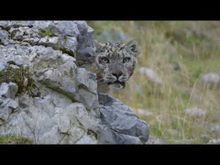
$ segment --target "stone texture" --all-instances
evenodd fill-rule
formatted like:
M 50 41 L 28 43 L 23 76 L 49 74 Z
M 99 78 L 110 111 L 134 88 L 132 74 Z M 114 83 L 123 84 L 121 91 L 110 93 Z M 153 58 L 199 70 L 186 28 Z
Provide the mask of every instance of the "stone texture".
M 113 98 L 107 95 L 101 94 L 99 94 L 99 101 L 101 105 L 102 105 L 100 109 L 102 122 L 106 123 L 114 132 L 116 134 L 122 134 L 121 138 L 115 141 L 119 141 L 119 143 L 138 143 L 142 142 L 143 143 L 147 141 L 149 134 L 149 130 L 148 125 L 146 125 L 143 121 L 139 120 L 137 116 L 133 113 L 129 107 L 121 103 L 120 101 Z M 127 142 L 125 141 L 128 136 L 130 140 Z M 123 119 L 126 118 L 126 120 Z
M 97 121 L 94 117 L 90 116 L 85 107 L 80 103 L 72 103 L 70 99 L 66 98 L 59 94 L 51 91 L 42 98 L 32 98 L 27 96 L 20 97 L 17 101 L 13 101 L 20 107 L 17 106 L 19 110 L 17 112 L 11 113 L 11 107 L 7 104 L 4 109 L 5 114 L 4 121 L 4 126 L 0 127 L 0 134 L 3 135 L 9 134 L 13 134 L 29 138 L 33 140 L 33 143 L 42 144 L 54 144 L 85 143 L 90 143 L 94 144 L 99 143 L 93 134 L 88 135 L 87 133 L 89 129 L 94 129 Z M 82 136 L 84 138 L 81 140 Z M 8 100 L 4 100 L 5 102 Z
M 2 83 L 0 86 L 0 96 L 8 98 L 10 98 L 14 99 L 16 94 L 18 90 L 18 88 L 17 84 L 11 82 L 9 83 Z
M 114 98 L 107 95 L 98 94 L 97 89 L 96 75 L 90 71 L 78 65 L 79 61 L 91 64 L 95 51 L 93 36 L 93 29 L 87 25 L 86 21 L 0 21 L 0 36 L 2 36 L 0 42 L 0 74 L 9 66 L 17 69 L 28 68 L 29 76 L 33 81 L 38 94 L 34 95 L 26 91 L 17 94 L 17 91 L 23 86 L 12 82 L 0 82 L 0 136 L 5 135 L 13 135 L 25 137 L 31 139 L 34 144 L 143 144 L 147 141 L 149 133 L 148 125 L 141 120 L 134 114 L 130 108 Z M 28 78 L 23 84 L 29 85 Z

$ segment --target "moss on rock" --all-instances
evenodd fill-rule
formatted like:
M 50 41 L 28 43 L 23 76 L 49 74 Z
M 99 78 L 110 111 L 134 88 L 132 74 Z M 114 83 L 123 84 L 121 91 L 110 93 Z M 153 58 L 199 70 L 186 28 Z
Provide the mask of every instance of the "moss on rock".
M 39 35 L 43 37 L 49 36 L 47 37 L 51 37 L 55 34 L 51 31 L 53 30 L 49 28 L 44 28 L 46 29 L 42 29 L 39 31 Z

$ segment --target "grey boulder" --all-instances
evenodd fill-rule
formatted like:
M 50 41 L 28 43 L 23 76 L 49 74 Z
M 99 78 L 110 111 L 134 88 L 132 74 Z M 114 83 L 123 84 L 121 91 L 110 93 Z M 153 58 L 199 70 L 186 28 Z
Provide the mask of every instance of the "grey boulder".
M 99 101 L 101 105 L 100 107 L 101 117 L 101 121 L 106 125 L 112 130 L 114 135 L 117 135 L 115 141 L 115 143 L 126 143 L 130 144 L 135 143 L 144 143 L 148 140 L 149 132 L 149 128 L 147 124 L 143 121 L 139 119 L 138 118 L 132 111 L 129 107 L 121 103 L 120 101 L 109 96 L 104 94 L 99 94 Z

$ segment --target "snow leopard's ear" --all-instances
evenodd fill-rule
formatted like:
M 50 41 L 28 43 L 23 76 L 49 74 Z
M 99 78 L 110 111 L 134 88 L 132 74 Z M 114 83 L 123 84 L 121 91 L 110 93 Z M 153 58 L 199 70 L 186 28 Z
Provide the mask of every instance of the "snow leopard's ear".
M 95 52 L 98 53 L 103 52 L 104 49 L 103 49 L 105 45 L 105 43 L 101 43 L 97 41 L 94 41 L 95 48 Z
M 132 40 L 128 42 L 125 44 L 127 50 L 131 52 L 134 56 L 137 56 L 139 52 L 137 46 L 138 45 L 136 41 L 134 40 Z

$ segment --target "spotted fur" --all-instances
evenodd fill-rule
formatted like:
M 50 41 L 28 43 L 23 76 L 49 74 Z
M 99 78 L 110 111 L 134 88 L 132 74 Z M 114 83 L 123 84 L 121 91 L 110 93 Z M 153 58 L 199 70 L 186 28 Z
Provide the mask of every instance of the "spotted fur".
M 97 76 L 99 85 L 101 82 L 102 84 L 111 85 L 117 88 L 124 88 L 126 83 L 132 75 L 135 68 L 136 62 L 136 58 L 138 54 L 137 48 L 137 44 L 135 41 L 131 41 L 127 43 L 109 43 L 111 42 L 103 43 L 99 43 L 97 46 L 95 64 L 96 62 L 96 67 L 98 71 Z

